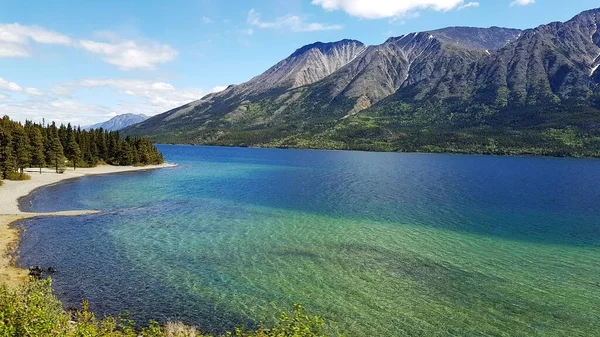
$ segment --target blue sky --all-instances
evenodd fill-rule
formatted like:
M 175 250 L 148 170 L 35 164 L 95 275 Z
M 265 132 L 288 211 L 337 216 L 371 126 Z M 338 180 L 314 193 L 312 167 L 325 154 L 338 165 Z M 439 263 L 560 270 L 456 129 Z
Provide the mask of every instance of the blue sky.
M 553 21 L 565 21 L 584 10 L 600 6 L 597 0 L 395 0 L 272 0 L 244 1 L 240 0 L 132 1 L 109 0 L 91 1 L 0 0 L 0 115 L 7 114 L 15 119 L 52 120 L 84 125 L 106 120 L 114 115 L 128 112 L 154 115 L 186 103 L 229 84 L 241 83 L 262 72 L 301 46 L 318 41 L 329 42 L 347 38 L 359 40 L 367 44 L 380 44 L 391 36 L 451 26 L 461 26 L 530 28 Z

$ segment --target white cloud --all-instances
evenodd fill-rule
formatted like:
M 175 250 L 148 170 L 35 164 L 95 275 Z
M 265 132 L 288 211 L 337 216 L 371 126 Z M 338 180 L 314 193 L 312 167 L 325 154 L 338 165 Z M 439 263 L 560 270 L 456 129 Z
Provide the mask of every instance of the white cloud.
M 31 41 L 42 44 L 52 44 L 68 46 L 72 44 L 72 40 L 68 36 L 37 26 L 28 26 L 14 23 L 10 24 L 0 24 L 0 57 L 31 57 L 30 46 Z
M 33 88 L 29 87 L 24 89 L 23 87 L 14 82 L 11 82 L 6 80 L 2 78 L 0 78 L 0 91 L 20 92 L 24 92 L 26 94 L 30 96 L 42 96 L 43 92 L 35 88 Z
M 2 78 L 0 78 L 0 90 L 2 90 L 14 92 L 19 92 L 23 90 L 23 88 L 16 83 L 14 82 L 10 82 Z
M 480 6 L 480 3 L 478 2 L 469 2 L 467 3 L 462 5 L 458 7 L 459 10 L 467 8 L 472 8 L 470 7 L 476 8 Z
M 8 97 L 6 95 L 0 94 L 0 100 L 6 99 Z
M 416 10 L 423 10 L 428 9 L 438 11 L 448 11 L 459 7 L 464 4 L 464 0 L 397 0 L 393 1 L 387 0 L 313 0 L 311 4 L 320 6 L 324 9 L 329 11 L 342 10 L 350 15 L 362 18 L 371 19 L 377 19 L 402 16 Z
M 27 119 L 38 121 L 44 118 L 48 121 L 53 120 L 59 123 L 71 123 L 75 125 L 88 125 L 104 121 L 119 114 L 128 113 L 143 113 L 149 115 L 153 115 L 167 111 L 201 98 L 209 93 L 222 90 L 227 87 L 218 86 L 209 91 L 195 88 L 178 88 L 167 82 L 132 79 L 85 79 L 77 82 L 64 83 L 54 88 L 50 95 L 38 96 L 26 96 L 29 98 L 18 100 L 9 98 L 5 100 L 0 99 L 0 116 L 6 114 L 17 120 L 23 121 Z M 77 99 L 77 91 L 106 89 L 106 88 L 114 90 L 115 98 L 111 100 L 111 105 L 86 103 Z
M 106 31 L 95 32 L 96 37 L 104 41 L 85 40 L 75 41 L 67 36 L 39 26 L 28 26 L 14 23 L 12 24 L 0 24 L 0 57 L 30 57 L 32 53 L 31 41 L 41 44 L 51 44 L 82 48 L 94 54 L 100 55 L 103 60 L 124 70 L 143 69 L 155 69 L 158 64 L 169 62 L 179 55 L 178 51 L 169 45 L 151 41 L 139 41 L 120 39 L 114 32 Z
M 35 88 L 26 88 L 25 91 L 25 93 L 31 96 L 42 96 L 43 94 L 44 93 Z
M 344 27 L 340 25 L 331 25 L 313 22 L 306 22 L 301 17 L 294 15 L 290 15 L 278 18 L 274 21 L 261 21 L 260 14 L 253 9 L 251 9 L 248 14 L 247 21 L 250 25 L 264 29 L 275 29 L 284 28 L 296 32 L 308 32 L 332 30 L 338 30 Z
M 517 6 L 523 6 L 530 5 L 535 3 L 535 0 L 515 0 L 510 3 L 510 7 Z
M 219 92 L 227 87 L 218 86 L 210 90 L 204 90 L 196 88 L 176 88 L 172 84 L 164 82 L 132 79 L 85 79 L 78 82 L 64 84 L 57 87 L 55 92 L 61 92 L 70 94 L 74 91 L 80 89 L 105 88 L 113 88 L 118 94 L 141 99 L 141 102 L 135 105 L 135 111 L 123 111 L 126 112 L 142 113 L 150 115 L 161 113 L 199 99 L 212 92 Z
M 114 113 L 111 109 L 103 106 L 89 104 L 67 99 L 39 99 L 30 99 L 17 101 L 13 100 L 6 100 L 0 101 L 0 115 L 7 115 L 14 119 L 19 121 L 32 120 L 37 122 L 41 122 L 43 118 L 48 122 L 55 121 L 58 123 L 71 123 L 75 125 L 88 125 L 87 121 L 91 118 L 102 120 L 108 119 L 107 117 Z
M 82 48 L 92 53 L 101 55 L 104 61 L 118 67 L 122 70 L 145 69 L 155 69 L 158 64 L 169 62 L 175 58 L 179 53 L 169 45 L 152 42 L 142 43 L 130 40 L 118 42 L 100 42 L 89 40 L 83 40 L 79 43 Z
M 214 22 L 211 18 L 205 16 L 201 18 L 202 23 L 206 24 L 210 24 Z
M 0 57 L 29 57 L 30 55 L 29 47 L 16 44 L 6 43 L 0 42 Z
M 26 26 L 15 23 L 11 24 L 0 24 L 0 41 L 18 44 L 26 44 L 30 39 L 38 43 L 47 44 L 71 45 L 71 39 L 67 36 L 58 33 L 38 26 Z

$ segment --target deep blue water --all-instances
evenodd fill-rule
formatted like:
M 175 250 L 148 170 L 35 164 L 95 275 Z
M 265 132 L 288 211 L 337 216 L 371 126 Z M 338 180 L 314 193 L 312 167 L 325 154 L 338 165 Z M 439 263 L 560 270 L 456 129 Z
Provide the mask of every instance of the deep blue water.
M 298 301 L 329 319 L 332 331 L 344 331 L 354 335 L 467 334 L 470 320 L 488 334 L 498 329 L 519 334 L 537 331 L 550 335 L 578 327 L 583 332 L 595 331 L 581 323 L 600 317 L 591 307 L 598 297 L 599 267 L 589 265 L 600 260 L 600 160 L 351 152 L 176 146 L 159 146 L 168 161 L 180 164 L 178 168 L 82 178 L 39 190 L 21 203 L 24 210 L 41 212 L 77 209 L 99 209 L 102 214 L 80 217 L 25 220 L 20 264 L 57 267 L 53 286 L 66 306 L 76 307 L 81 299 L 88 299 L 99 314 L 129 311 L 135 319 L 181 320 L 200 326 L 202 330 L 220 332 L 237 325 L 253 326 L 259 319 L 268 321 L 278 313 L 273 309 Z M 517 301 L 530 310 L 527 314 L 500 308 Z M 561 306 L 568 306 L 573 317 L 552 320 Z M 565 299 L 549 294 L 567 289 L 578 295 Z M 523 320 L 543 324 L 544 328 L 533 330 Z M 502 313 L 502 319 L 492 318 L 491 308 Z M 453 308 L 452 315 L 437 308 Z

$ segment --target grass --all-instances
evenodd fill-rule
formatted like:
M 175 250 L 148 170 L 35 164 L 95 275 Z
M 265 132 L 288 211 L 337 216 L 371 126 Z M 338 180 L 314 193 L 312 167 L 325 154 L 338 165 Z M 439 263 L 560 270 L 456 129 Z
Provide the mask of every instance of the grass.
M 31 176 L 25 173 L 15 172 L 10 172 L 6 174 L 6 179 L 14 181 L 21 181 L 30 180 L 31 178 Z
M 199 332 L 196 328 L 187 326 L 181 323 L 167 323 L 163 326 L 152 320 L 147 327 L 137 328 L 136 324 L 125 315 L 114 317 L 97 318 L 89 309 L 89 305 L 85 300 L 80 311 L 70 313 L 64 310 L 61 303 L 52 293 L 51 279 L 37 280 L 32 279 L 27 284 L 13 290 L 4 285 L 0 285 L 0 337 L 53 337 L 57 336 L 66 337 L 214 337 Z M 261 327 L 256 331 L 245 331 L 239 328 L 227 333 L 223 336 L 248 337 L 304 337 L 323 336 L 324 321 L 320 318 L 306 314 L 303 307 L 296 303 L 292 314 L 282 313 L 279 322 L 272 328 Z

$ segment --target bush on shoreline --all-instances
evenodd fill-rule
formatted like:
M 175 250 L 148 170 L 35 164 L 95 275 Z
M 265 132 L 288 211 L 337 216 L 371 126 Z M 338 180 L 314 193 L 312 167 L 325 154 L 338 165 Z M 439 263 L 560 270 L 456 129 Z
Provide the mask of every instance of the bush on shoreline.
M 153 321 L 145 328 L 137 329 L 134 323 L 125 316 L 113 317 L 98 319 L 89 309 L 89 304 L 84 301 L 82 305 L 82 310 L 72 314 L 64 311 L 61 302 L 52 294 L 51 279 L 42 280 L 31 279 L 27 284 L 13 290 L 8 288 L 4 285 L 0 285 L 0 337 L 53 337 L 57 336 L 66 337 L 217 337 L 213 335 L 205 335 L 197 332 L 195 328 L 178 323 L 167 323 L 164 327 Z M 319 317 L 306 314 L 303 307 L 296 303 L 292 314 L 282 313 L 279 321 L 273 328 L 265 328 L 261 327 L 256 331 L 249 332 L 241 329 L 226 333 L 223 337 L 324 337 L 324 321 Z
M 6 178 L 7 180 L 16 181 L 21 181 L 30 180 L 31 178 L 32 177 L 28 174 L 19 172 L 9 172 L 8 174 L 7 172 Z

